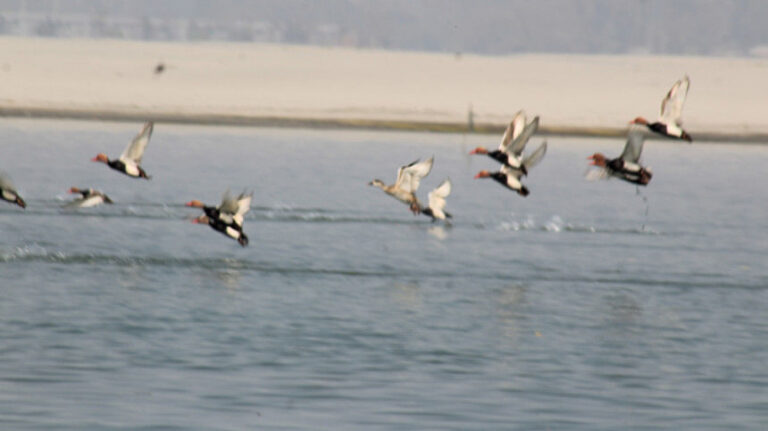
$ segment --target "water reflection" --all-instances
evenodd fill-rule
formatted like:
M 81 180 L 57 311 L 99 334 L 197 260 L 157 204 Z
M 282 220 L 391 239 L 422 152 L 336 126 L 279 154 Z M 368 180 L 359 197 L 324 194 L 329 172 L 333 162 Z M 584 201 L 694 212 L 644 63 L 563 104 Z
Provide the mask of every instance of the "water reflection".
M 442 226 L 444 225 L 435 225 L 428 228 L 427 232 L 435 238 L 439 240 L 443 240 L 447 238 L 448 234 L 448 230 L 452 229 L 450 225 Z
M 238 269 L 232 268 L 227 268 L 215 272 L 215 277 L 219 282 L 222 286 L 229 290 L 239 290 L 241 287 L 242 276 L 242 272 Z
M 509 339 L 516 339 L 521 333 L 519 321 L 521 317 L 520 308 L 525 302 L 525 297 L 526 287 L 519 284 L 513 284 L 504 287 L 500 290 L 496 302 L 496 310 L 497 317 L 500 323 L 500 329 L 503 336 Z

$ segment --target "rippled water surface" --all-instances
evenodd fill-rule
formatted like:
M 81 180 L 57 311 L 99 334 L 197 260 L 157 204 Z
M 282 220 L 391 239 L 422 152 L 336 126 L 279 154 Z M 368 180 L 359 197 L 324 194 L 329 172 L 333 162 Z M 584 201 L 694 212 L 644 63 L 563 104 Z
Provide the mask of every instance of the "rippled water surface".
M 289 430 L 294 429 L 373 430 L 615 429 L 751 430 L 768 428 L 768 147 L 648 141 L 643 155 L 655 176 L 646 190 L 619 181 L 585 182 L 586 157 L 596 151 L 619 155 L 623 141 L 552 137 L 546 158 L 525 180 L 532 194 L 524 199 L 488 180 L 473 180 L 475 172 L 495 167 L 489 158 L 465 155 L 477 145 L 496 146 L 498 137 L 337 131 L 211 128 L 157 124 L 143 163 L 152 181 L 133 180 L 88 160 L 100 151 L 117 157 L 141 124 L 3 120 L 0 124 L 0 168 L 10 174 L 29 205 L 25 211 L 0 201 L 0 428 L 67 430 Z M 400 164 L 435 155 L 434 169 L 421 185 L 422 198 L 446 176 L 454 183 L 447 209 L 456 216 L 452 226 L 431 223 L 366 183 L 375 177 L 391 183 Z M 197 212 L 182 205 L 193 198 L 216 204 L 226 188 L 254 190 L 253 207 L 244 225 L 251 241 L 247 249 L 206 227 L 188 222 Z M 101 188 L 116 204 L 75 211 L 63 210 L 69 186 Z

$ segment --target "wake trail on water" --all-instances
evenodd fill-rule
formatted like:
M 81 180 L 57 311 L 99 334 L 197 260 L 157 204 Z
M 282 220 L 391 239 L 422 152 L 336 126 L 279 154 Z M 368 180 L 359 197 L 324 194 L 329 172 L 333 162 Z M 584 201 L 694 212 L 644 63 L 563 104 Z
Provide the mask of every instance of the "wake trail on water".
M 639 227 L 605 227 L 593 225 L 566 222 L 559 216 L 556 215 L 551 217 L 546 221 L 542 223 L 537 221 L 532 217 L 508 220 L 488 225 L 478 224 L 477 228 L 486 228 L 490 227 L 498 230 L 515 232 L 524 231 L 536 231 L 553 233 L 566 232 L 593 234 L 630 234 L 653 235 L 662 235 L 662 232 L 649 228 L 644 224 Z
M 50 200 L 31 201 L 26 210 L 20 210 L 13 207 L 0 207 L 0 215 L 87 218 L 188 221 L 199 215 L 200 209 L 186 207 L 183 203 L 141 202 L 132 202 L 118 203 L 90 208 L 65 208 L 69 200 L 56 199 Z M 414 217 L 405 213 L 401 216 L 380 214 L 346 209 L 342 210 L 314 207 L 296 207 L 281 204 L 253 206 L 245 219 L 251 222 L 343 224 L 406 225 L 437 226 L 441 223 L 433 223 L 426 217 Z M 495 230 L 511 232 L 526 231 L 553 233 L 566 232 L 592 234 L 629 234 L 658 235 L 662 233 L 647 226 L 648 210 L 646 205 L 645 220 L 640 227 L 625 227 L 605 226 L 567 222 L 558 215 L 553 215 L 541 223 L 531 216 L 479 221 L 468 220 L 463 224 L 460 214 L 450 225 L 482 230 Z M 642 194 L 643 199 L 647 204 L 647 198 Z
M 109 271 L 113 268 L 123 269 L 148 267 L 163 268 L 177 268 L 193 271 L 234 271 L 302 277 L 333 276 L 417 280 L 464 280 L 468 283 L 483 280 L 503 282 L 596 284 L 611 286 L 633 285 L 649 287 L 660 287 L 768 290 L 764 281 L 756 280 L 752 283 L 735 283 L 728 274 L 713 273 L 696 275 L 671 273 L 659 274 L 650 278 L 644 273 L 597 273 L 593 275 L 575 275 L 556 267 L 538 266 L 529 262 L 520 262 L 520 271 L 486 269 L 478 272 L 468 271 L 464 268 L 454 271 L 448 269 L 434 270 L 399 268 L 383 265 L 370 268 L 338 268 L 323 266 L 282 265 L 278 263 L 244 258 L 222 257 L 218 258 L 198 257 L 182 257 L 167 255 L 127 255 L 84 253 L 71 253 L 58 250 L 50 250 L 38 245 L 31 245 L 8 250 L 0 250 L 0 267 L 4 264 L 45 264 L 71 266 L 98 266 L 101 271 Z

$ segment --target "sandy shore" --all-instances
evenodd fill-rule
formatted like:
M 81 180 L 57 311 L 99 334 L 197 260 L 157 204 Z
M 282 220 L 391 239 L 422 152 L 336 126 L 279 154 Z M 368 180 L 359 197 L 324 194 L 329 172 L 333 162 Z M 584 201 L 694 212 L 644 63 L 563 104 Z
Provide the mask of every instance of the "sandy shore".
M 763 141 L 768 135 L 768 120 L 762 111 L 768 100 L 768 60 L 727 58 L 623 56 L 529 55 L 494 57 L 257 44 L 180 44 L 121 41 L 0 38 L 0 115 L 142 121 L 147 118 L 170 122 L 329 127 L 361 127 L 453 131 L 466 131 L 471 108 L 476 131 L 497 132 L 519 108 L 542 116 L 542 130 L 550 133 L 621 134 L 634 116 L 657 117 L 662 97 L 675 80 L 687 73 L 693 82 L 684 112 L 685 126 L 696 139 L 738 138 Z M 154 68 L 160 61 L 166 65 L 164 73 L 154 74 Z

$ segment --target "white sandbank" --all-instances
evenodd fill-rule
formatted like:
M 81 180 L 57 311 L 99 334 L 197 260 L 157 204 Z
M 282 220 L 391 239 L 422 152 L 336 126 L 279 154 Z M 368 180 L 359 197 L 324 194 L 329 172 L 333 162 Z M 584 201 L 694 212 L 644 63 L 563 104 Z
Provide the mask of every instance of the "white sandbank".
M 485 123 L 500 127 L 519 109 L 542 116 L 542 128 L 594 128 L 623 129 L 636 115 L 656 119 L 662 97 L 675 81 L 687 73 L 691 78 L 691 87 L 683 115 L 685 126 L 695 138 L 699 133 L 746 134 L 768 134 L 768 60 L 739 58 L 567 55 L 521 55 L 497 57 L 261 44 L 235 44 L 213 43 L 190 44 L 102 40 L 7 38 L 0 38 L 0 113 L 4 115 L 99 117 L 99 113 L 134 118 L 218 118 L 344 121 L 424 122 L 466 124 L 470 105 L 477 125 Z M 166 65 L 164 73 L 154 74 L 154 68 L 160 61 Z

